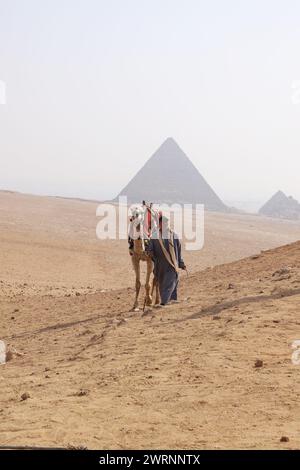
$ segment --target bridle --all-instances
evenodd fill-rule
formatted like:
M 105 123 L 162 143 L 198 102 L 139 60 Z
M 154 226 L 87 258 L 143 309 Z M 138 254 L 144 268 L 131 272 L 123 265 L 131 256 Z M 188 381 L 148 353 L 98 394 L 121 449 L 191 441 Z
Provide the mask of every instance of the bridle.
M 154 231 L 158 230 L 159 220 L 159 212 L 153 209 L 153 203 L 148 204 L 144 200 L 142 203 L 142 207 L 136 207 L 132 210 L 132 214 L 130 218 L 129 235 L 129 240 L 141 240 L 142 244 L 142 251 L 145 252 L 145 246 L 150 239 Z

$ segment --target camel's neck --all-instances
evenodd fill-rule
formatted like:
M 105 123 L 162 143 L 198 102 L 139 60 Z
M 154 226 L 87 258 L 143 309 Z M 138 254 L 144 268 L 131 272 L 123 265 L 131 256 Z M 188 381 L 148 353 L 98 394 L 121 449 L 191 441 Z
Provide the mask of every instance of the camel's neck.
M 143 248 L 143 244 L 141 239 L 136 239 L 138 240 L 134 240 L 134 251 L 138 254 L 142 254 L 144 252 Z

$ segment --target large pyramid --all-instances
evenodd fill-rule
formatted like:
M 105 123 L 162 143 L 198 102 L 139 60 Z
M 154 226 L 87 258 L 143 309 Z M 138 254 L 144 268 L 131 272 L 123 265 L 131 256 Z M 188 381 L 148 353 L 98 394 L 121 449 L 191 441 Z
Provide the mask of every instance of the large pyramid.
M 260 215 L 265 215 L 270 217 L 279 218 L 291 219 L 296 220 L 300 219 L 300 204 L 294 198 L 286 196 L 282 191 L 278 191 L 259 211 Z
M 145 200 L 151 202 L 162 204 L 183 203 L 204 204 L 206 209 L 214 211 L 226 211 L 227 207 L 220 199 L 174 140 L 173 138 L 168 138 L 158 149 L 120 193 L 117 197 L 126 195 L 129 203 L 136 203 Z

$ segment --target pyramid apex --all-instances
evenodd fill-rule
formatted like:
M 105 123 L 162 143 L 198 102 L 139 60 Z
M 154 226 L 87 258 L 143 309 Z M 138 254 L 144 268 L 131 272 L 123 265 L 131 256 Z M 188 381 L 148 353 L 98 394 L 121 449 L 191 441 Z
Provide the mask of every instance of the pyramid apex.
M 274 196 L 282 196 L 286 197 L 286 195 L 282 190 L 278 190 L 275 194 Z
M 168 141 L 176 143 L 175 139 L 171 136 L 169 136 L 168 138 L 167 136 L 166 143 Z
M 155 153 L 158 154 L 160 158 L 164 155 L 165 157 L 168 156 L 169 158 L 177 156 L 177 158 L 182 157 L 188 158 L 182 149 L 176 141 L 172 136 L 170 136 L 166 138 L 166 139 L 160 146 Z
M 178 145 L 174 138 L 170 136 L 168 137 L 167 137 L 165 141 L 162 144 L 162 146 L 167 145 L 174 145 L 178 147 Z

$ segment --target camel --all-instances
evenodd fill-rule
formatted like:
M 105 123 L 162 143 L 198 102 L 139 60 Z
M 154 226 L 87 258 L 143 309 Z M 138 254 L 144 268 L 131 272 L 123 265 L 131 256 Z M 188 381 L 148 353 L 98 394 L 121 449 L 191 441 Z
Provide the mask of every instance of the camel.
M 137 311 L 139 303 L 139 297 L 141 285 L 140 272 L 141 274 L 140 265 L 141 261 L 147 263 L 147 267 L 145 287 L 145 296 L 144 307 L 152 305 L 153 294 L 155 288 L 155 306 L 160 303 L 158 284 L 153 272 L 154 264 L 152 259 L 147 253 L 145 249 L 145 241 L 143 236 L 140 236 L 141 231 L 143 231 L 144 213 L 136 209 L 133 213 L 131 220 L 131 222 L 136 222 L 131 224 L 130 236 L 131 244 L 129 251 L 136 279 L 135 286 L 136 291 L 134 304 L 132 310 Z M 151 287 L 150 278 L 152 273 L 153 273 L 152 290 Z

